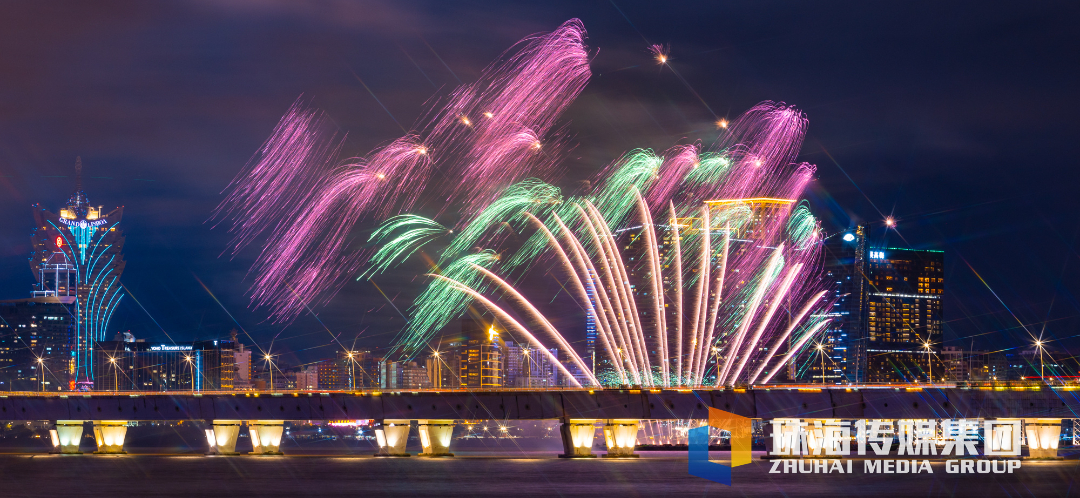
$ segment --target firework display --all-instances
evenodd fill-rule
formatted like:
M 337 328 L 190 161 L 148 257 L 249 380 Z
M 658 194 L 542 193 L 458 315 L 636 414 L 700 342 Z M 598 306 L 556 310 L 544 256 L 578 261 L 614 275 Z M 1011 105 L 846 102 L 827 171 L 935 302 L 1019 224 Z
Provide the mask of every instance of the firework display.
M 229 221 L 234 235 L 231 251 L 234 255 L 262 235 L 268 240 L 252 269 L 252 304 L 269 308 L 273 318 L 282 322 L 295 317 L 311 302 L 325 303 L 366 256 L 347 247 L 348 234 L 361 219 L 378 219 L 411 209 L 424 192 L 450 202 L 467 198 L 466 210 L 475 211 L 491 201 L 502 187 L 529 176 L 553 174 L 559 155 L 546 151 L 545 140 L 557 146 L 561 135 L 555 128 L 558 115 L 582 90 L 590 77 L 582 24 L 572 19 L 551 33 L 527 38 L 497 63 L 486 69 L 478 82 L 458 88 L 416 126 L 417 130 L 371 152 L 364 158 L 335 162 L 345 138 L 331 129 L 324 114 L 297 102 L 286 114 L 248 166 L 238 174 L 215 213 L 216 219 Z M 433 174 L 444 181 L 432 183 Z M 452 186 L 445 179 L 457 179 Z
M 419 355 L 435 335 L 473 305 L 490 312 L 511 334 L 541 350 L 557 347 L 566 359 L 551 358 L 573 385 L 714 386 L 765 383 L 825 328 L 825 292 L 820 281 L 820 231 L 817 220 L 798 199 L 815 170 L 810 164 L 794 164 L 807 126 L 804 115 L 791 106 L 765 101 L 722 127 L 714 144 L 681 144 L 661 153 L 643 149 L 630 151 L 599 172 L 585 190 L 565 194 L 555 183 L 562 142 L 556 118 L 581 91 L 589 76 L 583 26 L 573 19 L 552 33 L 523 40 L 504 62 L 490 67 L 479 82 L 457 89 L 412 132 L 363 158 L 336 163 L 344 138 L 328 129 L 325 116 L 298 103 L 290 109 L 254 160 L 235 180 L 216 214 L 233 222 L 234 252 L 265 235 L 269 241 L 252 268 L 252 304 L 270 307 L 273 319 L 290 320 L 308 305 L 330 299 L 344 275 L 370 277 L 398 266 L 420 250 L 436 253 L 422 290 L 409 310 L 408 325 L 396 339 L 399 355 Z M 590 365 L 514 281 L 542 264 L 560 269 L 552 271 L 596 325 L 601 362 Z M 349 231 L 362 220 L 384 220 L 368 241 L 375 247 L 370 254 L 348 250 Z M 408 213 L 431 197 L 439 203 L 435 220 Z M 445 226 L 436 219 L 443 216 L 456 221 Z M 667 53 L 654 46 L 658 58 Z

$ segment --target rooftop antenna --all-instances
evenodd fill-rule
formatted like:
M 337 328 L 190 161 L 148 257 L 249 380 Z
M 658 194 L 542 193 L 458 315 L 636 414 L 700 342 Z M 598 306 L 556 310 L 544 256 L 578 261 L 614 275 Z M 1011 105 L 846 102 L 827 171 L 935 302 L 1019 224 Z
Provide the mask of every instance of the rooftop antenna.
M 82 167 L 81 156 L 77 156 L 76 161 L 75 167 L 76 179 L 76 192 L 82 191 L 81 179 Z

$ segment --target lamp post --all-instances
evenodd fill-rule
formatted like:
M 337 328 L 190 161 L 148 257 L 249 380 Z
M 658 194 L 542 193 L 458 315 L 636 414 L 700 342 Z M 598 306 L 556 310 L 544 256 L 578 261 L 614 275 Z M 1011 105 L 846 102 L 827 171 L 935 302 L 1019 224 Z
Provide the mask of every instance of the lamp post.
M 37 362 L 39 365 L 39 372 L 41 388 L 40 388 L 43 393 L 44 389 L 44 360 L 42 357 L 38 357 Z
M 118 378 L 116 361 L 116 357 L 109 357 L 109 361 L 112 366 L 114 373 L 114 391 L 118 391 Z
M 719 375 L 720 377 L 720 367 L 719 348 L 714 346 L 712 349 L 714 356 L 716 368 L 716 381 L 718 385 L 720 382 Z
M 1035 345 L 1039 353 L 1040 365 L 1040 379 L 1045 383 L 1044 370 L 1044 363 L 1043 354 L 1044 350 L 1043 346 L 1044 342 L 1040 339 L 1035 341 Z
M 353 358 L 354 356 L 354 352 L 350 351 L 347 354 L 350 367 L 350 389 L 355 391 L 354 367 L 354 362 Z
M 269 377 L 270 383 L 269 388 L 272 392 L 274 387 L 273 382 L 273 368 L 272 355 L 266 354 L 263 358 L 269 363 Z
M 824 347 L 822 343 L 818 343 L 816 347 L 821 357 L 821 372 L 823 386 L 825 383 L 825 364 Z
M 189 367 L 191 374 L 191 389 L 193 393 L 195 390 L 195 384 L 194 379 L 195 377 L 193 364 L 191 355 L 185 355 L 185 360 L 189 363 Z
M 923 344 L 923 348 L 926 350 L 928 359 L 929 371 L 929 384 L 933 385 L 932 366 L 932 359 L 931 355 L 932 351 L 930 342 L 928 341 Z
M 443 367 L 441 362 L 440 353 L 438 350 L 434 350 L 432 354 L 434 360 L 433 364 L 435 372 L 433 373 L 429 373 L 431 376 L 432 387 L 437 388 L 443 388 Z

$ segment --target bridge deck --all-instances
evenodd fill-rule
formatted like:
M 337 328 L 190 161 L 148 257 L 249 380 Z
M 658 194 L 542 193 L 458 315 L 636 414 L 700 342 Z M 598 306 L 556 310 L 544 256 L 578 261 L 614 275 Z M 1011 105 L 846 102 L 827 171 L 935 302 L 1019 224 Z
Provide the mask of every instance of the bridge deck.
M 9 393 L 0 396 L 0 420 L 257 420 L 426 419 L 707 419 L 709 406 L 751 418 L 935 419 L 945 418 L 1080 418 L 1080 389 L 1042 386 L 1007 389 L 923 388 L 804 388 L 712 390 L 609 389 L 599 390 L 461 390 L 315 392 L 215 392 L 123 393 L 101 392 L 79 393 Z

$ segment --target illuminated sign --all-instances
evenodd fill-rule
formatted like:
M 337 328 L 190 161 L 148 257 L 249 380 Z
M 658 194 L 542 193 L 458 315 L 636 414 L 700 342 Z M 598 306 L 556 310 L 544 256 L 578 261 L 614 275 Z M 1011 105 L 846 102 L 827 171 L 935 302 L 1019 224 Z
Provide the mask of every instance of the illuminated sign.
M 848 233 L 843 236 L 843 240 L 847 242 L 855 241 L 855 237 L 852 233 Z
M 63 239 L 61 236 L 57 236 L 55 240 L 55 244 L 57 248 L 57 249 L 61 249 L 63 245 Z
M 870 258 L 873 259 L 885 259 L 885 255 L 884 251 L 870 251 Z
M 192 350 L 192 345 L 154 345 L 150 347 L 150 351 L 188 351 Z
M 64 224 L 74 228 L 81 228 L 83 229 L 91 227 L 95 227 L 103 225 L 107 223 L 107 220 L 101 219 L 92 221 L 84 220 L 70 220 L 61 218 L 60 221 Z

